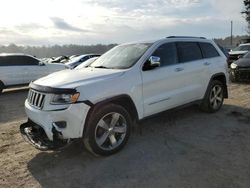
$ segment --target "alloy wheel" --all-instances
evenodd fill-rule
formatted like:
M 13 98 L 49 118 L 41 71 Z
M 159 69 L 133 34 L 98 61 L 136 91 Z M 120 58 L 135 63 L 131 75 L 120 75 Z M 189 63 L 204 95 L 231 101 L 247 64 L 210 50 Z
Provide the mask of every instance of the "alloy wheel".
M 220 108 L 221 105 L 223 101 L 223 90 L 221 86 L 219 85 L 215 85 L 212 89 L 210 94 L 210 98 L 209 99 L 211 107 L 215 110 L 219 108 Z
M 124 117 L 124 116 L 119 113 L 115 112 L 111 112 L 103 116 L 99 121 L 95 129 L 95 140 L 97 144 L 101 149 L 106 150 L 113 150 L 117 148 L 123 141 L 125 138 L 127 130 L 127 123 Z

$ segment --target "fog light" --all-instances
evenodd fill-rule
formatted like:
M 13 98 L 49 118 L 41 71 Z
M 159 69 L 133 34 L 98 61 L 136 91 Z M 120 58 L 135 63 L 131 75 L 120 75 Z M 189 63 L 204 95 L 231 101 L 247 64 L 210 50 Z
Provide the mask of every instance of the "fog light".
M 57 121 L 59 122 L 54 122 L 53 125 L 57 126 L 59 128 L 66 128 L 67 127 L 67 123 L 64 121 Z

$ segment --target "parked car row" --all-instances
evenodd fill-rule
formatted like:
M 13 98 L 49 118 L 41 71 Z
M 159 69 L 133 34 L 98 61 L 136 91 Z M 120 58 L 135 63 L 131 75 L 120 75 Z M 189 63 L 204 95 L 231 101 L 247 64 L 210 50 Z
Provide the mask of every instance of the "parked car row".
M 71 59 L 70 63 L 66 64 L 58 63 L 54 63 L 56 62 L 51 63 L 47 61 L 42 61 L 45 59 L 40 60 L 32 56 L 24 54 L 20 54 L 14 53 L 16 54 L 0 54 L 0 94 L 3 89 L 28 84 L 32 81 L 45 76 L 54 72 L 66 69 L 72 69 L 83 63 L 85 64 L 80 67 L 85 67 L 94 61 L 99 55 L 92 54 L 82 55 Z M 89 60 L 87 59 L 91 60 L 86 63 L 83 61 Z M 62 58 L 58 58 L 57 61 L 58 61 Z
M 67 62 L 64 64 L 66 65 L 71 69 L 75 68 L 76 67 L 87 60 L 91 58 L 97 57 L 101 56 L 97 54 L 86 54 L 84 55 L 80 55 L 72 58 Z
M 79 62 L 79 65 L 82 61 L 83 62 L 88 59 L 93 57 L 97 57 L 101 55 L 97 54 L 83 54 L 85 55 L 79 54 L 74 54 L 76 55 L 66 56 L 64 55 L 56 57 L 47 58 L 43 58 L 40 60 L 50 63 L 69 63 L 73 61 L 74 60 L 75 62 L 77 58 Z

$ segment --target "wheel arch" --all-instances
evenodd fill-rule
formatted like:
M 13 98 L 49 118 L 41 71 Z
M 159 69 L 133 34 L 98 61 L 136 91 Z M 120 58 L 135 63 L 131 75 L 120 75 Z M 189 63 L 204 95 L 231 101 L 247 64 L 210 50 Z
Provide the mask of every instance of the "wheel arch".
M 90 107 L 90 108 L 87 115 L 85 122 L 84 130 L 83 131 L 83 136 L 84 134 L 86 129 L 85 127 L 91 116 L 91 115 L 95 109 L 99 108 L 107 104 L 114 104 L 119 105 L 125 108 L 128 113 L 130 114 L 132 121 L 138 121 L 139 118 L 137 109 L 135 105 L 135 104 L 130 96 L 126 94 L 121 94 L 123 95 L 118 95 L 101 101 L 94 104 L 90 102 L 88 102 L 88 104 Z
M 227 83 L 226 75 L 222 72 L 221 73 L 217 73 L 211 76 L 210 80 L 207 87 L 206 94 L 207 92 L 209 87 L 212 81 L 216 80 L 220 81 L 223 85 L 224 89 L 223 92 L 224 90 L 223 96 L 224 94 L 224 98 L 228 98 L 228 94 Z

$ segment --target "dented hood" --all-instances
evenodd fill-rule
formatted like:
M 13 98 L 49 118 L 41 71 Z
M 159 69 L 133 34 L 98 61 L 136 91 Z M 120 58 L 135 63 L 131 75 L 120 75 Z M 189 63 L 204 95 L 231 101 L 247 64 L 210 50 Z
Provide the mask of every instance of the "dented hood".
M 76 69 L 70 70 L 70 69 L 57 72 L 51 74 L 47 76 L 34 81 L 34 85 L 35 84 L 42 86 L 46 86 L 58 88 L 74 88 L 78 87 L 82 85 L 88 84 L 109 79 L 120 76 L 125 72 L 125 70 L 117 69 L 112 69 L 94 68 L 88 67 L 90 68 Z

